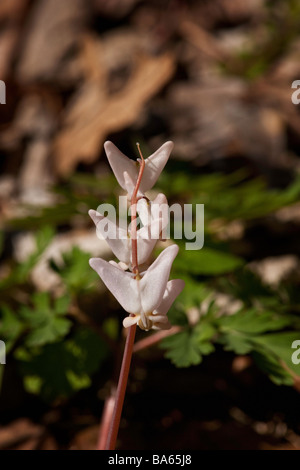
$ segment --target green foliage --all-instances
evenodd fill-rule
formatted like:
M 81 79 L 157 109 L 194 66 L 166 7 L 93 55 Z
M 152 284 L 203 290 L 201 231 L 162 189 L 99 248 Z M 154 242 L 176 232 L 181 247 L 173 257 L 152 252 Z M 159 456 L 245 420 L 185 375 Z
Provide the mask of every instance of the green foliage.
M 24 324 L 18 317 L 12 309 L 8 306 L 3 304 L 0 308 L 0 314 L 1 316 L 0 323 L 1 339 L 5 340 L 6 348 L 7 353 L 12 349 L 18 339 L 25 328 Z
M 39 260 L 41 255 L 47 247 L 52 239 L 54 235 L 54 229 L 48 225 L 42 227 L 37 231 L 35 239 L 36 249 L 25 261 L 14 266 L 9 275 L 0 281 L 0 291 L 6 291 L 10 288 L 15 286 L 26 282 L 30 273 Z
M 245 267 L 246 261 L 236 254 L 234 244 L 219 243 L 218 230 L 231 221 L 241 220 L 245 225 L 299 200 L 300 192 L 300 179 L 296 178 L 290 186 L 283 190 L 270 190 L 261 179 L 249 179 L 243 170 L 230 175 L 214 174 L 200 176 L 184 168 L 184 172 L 163 172 L 158 184 L 172 202 L 176 201 L 205 204 L 205 247 L 200 251 L 185 251 L 183 243 L 173 266 L 172 276 L 184 279 L 187 285 L 168 313 L 171 324 L 180 326 L 180 331 L 160 342 L 168 358 L 178 367 L 196 366 L 218 346 L 237 354 L 251 354 L 256 363 L 275 383 L 289 385 L 293 383 L 292 374 L 299 374 L 298 367 L 291 363 L 291 344 L 293 339 L 300 339 L 299 290 L 296 284 L 281 285 L 274 291 Z M 107 346 L 94 331 L 81 325 L 82 318 L 71 316 L 72 308 L 79 310 L 83 304 L 84 315 L 95 314 L 95 292 L 99 302 L 99 288 L 98 275 L 87 265 L 91 255 L 75 247 L 64 253 L 60 262 L 51 261 L 50 266 L 62 282 L 58 292 L 36 293 L 31 281 L 30 273 L 51 241 L 56 229 L 77 220 L 88 223 L 87 210 L 92 207 L 96 208 L 100 201 L 114 202 L 115 180 L 111 175 L 100 180 L 95 175 L 76 174 L 65 185 L 55 189 L 57 205 L 46 208 L 27 208 L 31 216 L 10 222 L 13 228 L 36 231 L 36 251 L 23 263 L 5 262 L 8 274 L 0 280 L 2 300 L 0 306 L 0 335 L 6 342 L 7 350 L 18 362 L 26 389 L 48 401 L 64 398 L 91 384 L 91 377 L 109 356 Z M 105 316 L 105 320 L 97 319 L 97 325 L 112 343 L 119 341 L 120 321 L 113 317 Z M 243 307 L 232 315 L 219 307 L 215 296 L 219 293 L 229 296 L 233 301 L 238 300 Z M 191 325 L 190 308 L 199 311 L 199 318 Z
M 104 201 L 112 203 L 116 202 L 114 194 L 117 184 L 112 174 L 99 178 L 93 175 L 75 174 L 69 178 L 68 183 L 52 188 L 58 202 L 52 206 L 42 207 L 30 206 L 26 207 L 27 211 L 30 215 L 20 218 L 13 219 L 9 221 L 9 226 L 15 229 L 32 230 L 45 225 L 49 225 L 52 227 L 57 227 L 71 222 L 74 218 L 79 217 L 86 218 L 89 209 L 98 206 L 100 201 Z
M 212 290 L 207 283 L 196 280 L 191 276 L 184 274 L 180 276 L 185 282 L 185 287 L 180 295 L 179 300 L 183 306 L 183 310 L 194 306 L 198 306 L 211 294 Z M 178 303 L 177 299 L 176 306 Z M 167 315 L 170 317 L 170 314 Z M 176 272 L 176 274 L 180 274 Z
M 299 340 L 299 332 L 294 331 L 292 332 L 288 331 L 286 332 L 274 333 L 266 335 L 259 336 L 257 339 L 257 343 L 263 348 L 275 357 L 279 358 L 281 362 L 282 361 L 287 365 L 289 369 L 293 371 L 296 375 L 300 375 L 299 366 L 293 363 L 291 359 L 291 355 L 294 350 L 290 348 L 292 344 L 295 340 Z
M 164 174 L 158 183 L 169 198 L 181 199 L 188 202 L 205 204 L 205 226 L 206 236 L 204 249 L 197 251 L 185 251 L 183 246 L 174 263 L 174 276 L 184 278 L 186 287 L 169 313 L 171 324 L 181 326 L 181 331 L 172 337 L 165 338 L 162 342 L 162 347 L 166 349 L 166 355 L 177 367 L 186 367 L 200 363 L 203 355 L 203 340 L 199 339 L 198 330 L 213 332 L 211 336 L 204 341 L 205 346 L 209 343 L 208 353 L 213 350 L 213 345 L 217 343 L 223 346 L 224 350 L 232 351 L 236 354 L 251 354 L 258 365 L 277 384 L 293 384 L 292 374 L 300 374 L 299 368 L 291 363 L 291 346 L 292 338 L 300 338 L 300 320 L 298 316 L 300 296 L 297 289 L 291 285 L 279 287 L 276 291 L 265 284 L 249 270 L 243 268 L 244 260 L 234 254 L 231 246 L 218 243 L 214 240 L 216 232 L 228 222 L 234 220 L 242 220 L 246 223 L 251 220 L 264 217 L 283 207 L 298 202 L 300 194 L 300 180 L 298 176 L 291 185 L 284 190 L 270 190 L 261 179 L 245 180 L 246 176 L 245 171 L 239 171 L 231 175 L 214 174 L 201 176 L 185 173 Z M 228 315 L 227 310 L 221 312 L 216 303 L 209 301 L 217 293 L 221 293 L 241 302 L 243 307 L 233 315 Z M 187 312 L 192 308 L 199 311 L 199 321 L 193 326 L 189 325 Z M 208 306 L 205 313 L 200 307 L 203 303 Z
M 271 213 L 280 208 L 298 201 L 300 196 L 300 176 L 296 177 L 294 181 L 290 186 L 283 190 L 269 189 L 264 181 L 260 178 L 245 180 L 246 175 L 245 171 L 239 171 L 231 175 L 215 174 L 200 176 L 190 173 L 176 173 L 168 174 L 166 171 L 159 181 L 159 185 L 169 198 L 173 198 L 187 200 L 192 204 L 201 203 L 205 205 L 205 222 L 218 219 L 230 221 L 239 219 L 248 220 L 264 216 Z
M 267 351 L 264 351 L 261 353 L 257 351 L 253 351 L 252 356 L 254 360 L 261 370 L 268 375 L 273 382 L 278 385 L 286 385 L 290 386 L 293 385 L 293 378 L 291 374 L 285 369 L 282 366 L 278 360 L 278 357 L 272 355 L 267 353 Z
M 214 345 L 209 341 L 214 333 L 214 328 L 207 325 L 206 331 L 202 331 L 198 326 L 194 328 L 188 328 L 171 336 L 165 338 L 162 342 L 161 346 L 167 350 L 166 355 L 177 367 L 187 367 L 201 363 L 203 355 L 207 355 L 214 351 Z
M 243 260 L 238 257 L 226 252 L 207 247 L 204 247 L 203 249 L 195 251 L 187 251 L 181 250 L 174 262 L 174 269 L 179 272 L 187 272 L 191 274 L 213 276 L 231 272 L 243 265 Z
M 222 316 L 219 321 L 221 325 L 222 331 L 226 333 L 228 330 L 231 334 L 233 330 L 242 334 L 255 335 L 268 331 L 279 330 L 290 325 L 291 322 L 289 317 L 276 314 L 272 312 L 264 311 L 261 312 L 257 309 L 252 308 L 248 310 L 242 310 L 233 315 L 227 316 Z
M 231 315 L 219 315 L 217 306 L 212 301 L 208 306 L 206 314 L 201 316 L 197 324 L 193 326 L 181 322 L 182 331 L 164 339 L 160 345 L 166 350 L 166 356 L 178 367 L 186 367 L 199 364 L 202 360 L 202 356 L 215 350 L 213 344 L 218 343 L 222 345 L 226 351 L 232 351 L 239 355 L 252 354 L 254 359 L 262 370 L 267 373 L 276 384 L 289 385 L 293 383 L 291 372 L 300 376 L 299 366 L 293 364 L 291 358 L 293 351 L 291 347 L 293 341 L 300 338 L 299 320 L 296 316 L 264 310 L 256 308 L 242 309 Z M 286 330 L 295 327 L 295 332 Z
M 63 254 L 63 259 L 62 263 L 57 263 L 51 259 L 50 266 L 61 278 L 70 292 L 79 294 L 80 292 L 87 291 L 94 287 L 98 277 L 94 270 L 89 269 L 89 260 L 92 256 L 92 255 L 83 251 L 75 245 L 70 251 Z
M 19 360 L 21 372 L 24 378 L 26 388 L 29 392 L 41 395 L 44 400 L 49 401 L 59 398 L 66 398 L 78 390 L 90 386 L 91 382 L 91 375 L 97 371 L 102 363 L 106 359 L 108 351 L 107 347 L 103 341 L 90 329 L 81 327 L 76 329 L 72 337 L 64 341 L 46 345 L 42 347 L 31 348 L 30 350 L 21 348 L 17 351 L 16 356 Z
M 33 303 L 32 308 L 25 306 L 20 309 L 20 316 L 24 321 L 25 327 L 28 331 L 25 344 L 30 347 L 39 346 L 55 342 L 65 337 L 72 325 L 71 321 L 65 317 L 68 311 L 70 300 L 69 296 L 64 296 L 57 299 L 56 298 L 52 306 L 50 297 L 48 293 L 44 292 L 34 294 L 32 299 Z
M 91 376 L 106 358 L 108 354 L 107 346 L 96 333 L 85 327 L 76 326 L 69 314 L 71 303 L 76 305 L 80 293 L 85 292 L 96 286 L 97 275 L 89 268 L 88 261 L 90 255 L 75 247 L 71 251 L 64 254 L 62 262 L 59 266 L 52 261 L 52 267 L 60 277 L 67 292 L 57 297 L 49 292 L 35 292 L 31 285 L 30 274 L 52 239 L 55 232 L 53 228 L 46 226 L 38 230 L 35 237 L 36 249 L 25 262 L 15 264 L 9 272 L 7 276 L 0 281 L 0 288 L 2 292 L 2 302 L 0 306 L 0 337 L 6 342 L 6 352 L 14 356 L 18 363 L 24 380 L 24 386 L 30 392 L 40 395 L 43 400 L 50 401 L 69 396 L 78 390 L 90 386 L 91 382 Z M 114 325 L 110 325 L 111 334 L 115 336 Z M 1 367 L 1 379 L 5 369 Z

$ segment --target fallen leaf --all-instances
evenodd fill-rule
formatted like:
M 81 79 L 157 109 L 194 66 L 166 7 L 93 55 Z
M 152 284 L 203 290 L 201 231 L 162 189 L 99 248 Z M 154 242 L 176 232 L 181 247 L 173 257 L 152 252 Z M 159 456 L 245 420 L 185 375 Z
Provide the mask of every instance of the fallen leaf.
M 65 117 L 63 127 L 54 144 L 54 157 L 55 167 L 59 175 L 64 176 L 69 175 L 79 162 L 91 163 L 96 160 L 98 153 L 108 134 L 119 131 L 135 122 L 147 102 L 168 82 L 174 71 L 174 59 L 171 54 L 167 53 L 157 57 L 153 57 L 145 55 L 140 57 L 130 78 L 120 92 L 105 96 L 97 81 L 86 82 L 79 91 Z

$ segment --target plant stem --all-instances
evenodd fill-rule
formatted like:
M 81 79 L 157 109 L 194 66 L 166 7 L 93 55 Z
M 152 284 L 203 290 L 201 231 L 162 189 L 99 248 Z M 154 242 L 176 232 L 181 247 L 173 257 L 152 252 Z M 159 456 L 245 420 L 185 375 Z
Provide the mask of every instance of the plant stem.
M 114 450 L 115 448 L 125 396 L 133 349 L 136 330 L 136 325 L 130 326 L 126 340 L 121 368 L 116 395 L 115 398 L 114 408 L 105 446 L 105 450 Z M 137 195 L 141 181 L 145 165 L 145 162 L 142 154 L 140 150 L 139 144 L 137 144 L 140 155 L 141 156 L 139 173 L 135 188 L 131 200 L 131 229 L 132 253 L 132 271 L 135 275 L 135 279 L 139 279 L 137 244 L 137 225 L 136 221 L 137 215 Z M 107 426 L 107 418 L 105 416 L 103 420 L 105 426 Z M 102 438 L 100 443 L 102 447 Z M 108 413 L 108 409 L 104 411 Z
M 159 342 L 164 338 L 175 334 L 181 331 L 182 329 L 181 327 L 177 326 L 173 326 L 171 329 L 167 330 L 162 330 L 158 332 L 148 336 L 136 342 L 133 348 L 133 352 L 135 353 L 152 346 L 158 343 Z
M 118 432 L 119 428 L 123 405 L 124 401 L 128 378 L 132 354 L 133 347 L 135 336 L 136 329 L 136 325 L 134 325 L 129 328 L 129 332 L 126 341 L 121 368 L 117 390 L 114 409 L 111 423 L 105 448 L 105 450 L 113 450 L 115 449 Z
M 108 439 L 108 435 L 110 427 L 112 420 L 114 410 L 116 395 L 116 389 L 112 385 L 111 389 L 110 394 L 105 400 L 105 402 L 101 420 L 100 430 L 98 442 L 98 450 L 104 450 Z
M 137 195 L 138 191 L 141 181 L 145 166 L 145 161 L 141 152 L 139 144 L 137 142 L 138 149 L 141 157 L 139 174 L 137 181 L 131 200 L 131 230 L 132 252 L 132 271 L 135 275 L 135 277 L 139 276 L 138 265 L 137 242 L 137 226 L 136 222 L 137 214 Z

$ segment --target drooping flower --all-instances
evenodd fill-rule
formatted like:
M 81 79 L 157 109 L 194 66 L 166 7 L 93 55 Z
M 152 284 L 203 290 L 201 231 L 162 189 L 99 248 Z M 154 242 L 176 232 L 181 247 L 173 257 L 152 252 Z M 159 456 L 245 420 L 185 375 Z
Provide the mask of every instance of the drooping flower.
M 169 308 L 184 286 L 184 282 L 181 280 L 168 281 L 169 276 L 172 264 L 178 252 L 178 245 L 171 245 L 164 250 L 147 270 L 135 279 L 134 273 L 126 272 L 100 258 L 91 258 L 90 265 L 98 274 L 106 286 L 119 302 L 126 312 L 132 315 L 126 318 L 123 323 L 126 328 L 136 323 L 144 330 L 155 329 L 166 329 L 170 327 L 166 314 Z
M 171 324 L 168 320 L 167 314 L 175 299 L 180 294 L 183 289 L 185 285 L 184 281 L 180 279 L 173 279 L 175 280 L 168 281 L 165 290 L 162 300 L 160 304 L 157 308 L 153 310 L 152 314 L 148 315 L 147 318 L 150 328 L 155 329 L 163 329 L 165 330 L 171 328 Z M 137 323 L 142 329 L 145 329 L 144 326 L 142 315 L 139 315 L 126 317 L 123 321 L 123 326 L 127 328 Z
M 96 226 L 97 230 L 108 243 L 112 251 L 117 258 L 128 267 L 131 268 L 132 264 L 132 255 L 131 244 L 132 242 L 130 232 L 125 229 L 120 227 L 112 221 L 98 212 L 90 209 L 89 214 Z M 137 230 L 137 241 L 138 263 L 142 264 L 146 263 L 158 239 L 162 230 L 162 219 L 159 218 L 154 220 L 150 220 L 148 224 Z
M 120 186 L 127 192 L 129 197 L 131 197 L 135 187 L 138 176 L 139 168 L 138 162 L 134 161 L 125 156 L 112 142 L 108 141 L 103 144 L 111 167 Z M 142 197 L 146 191 L 150 190 L 153 187 L 167 162 L 174 145 L 170 140 L 162 145 L 159 149 L 145 160 L 145 167 L 138 193 L 138 197 Z

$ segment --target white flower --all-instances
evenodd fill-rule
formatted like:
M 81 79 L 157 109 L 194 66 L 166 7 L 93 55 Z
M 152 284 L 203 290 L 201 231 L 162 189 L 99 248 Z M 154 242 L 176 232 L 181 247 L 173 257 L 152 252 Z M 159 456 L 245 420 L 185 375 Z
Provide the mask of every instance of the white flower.
M 169 329 L 171 325 L 168 320 L 167 314 L 175 299 L 180 294 L 183 289 L 185 284 L 183 280 L 179 279 L 168 281 L 163 296 L 162 300 L 160 304 L 157 308 L 153 310 L 152 314 L 146 316 L 146 320 L 148 328 L 145 328 L 145 325 L 142 314 L 139 315 L 126 317 L 123 321 L 123 326 L 126 328 L 132 326 L 133 324 L 137 324 L 143 329 Z
M 184 286 L 184 282 L 181 280 L 168 281 L 169 276 L 172 264 L 178 252 L 178 245 L 171 245 L 162 252 L 145 273 L 140 275 L 140 278 L 135 279 L 134 274 L 129 272 L 125 272 L 117 267 L 99 258 L 91 258 L 90 265 L 98 274 L 106 286 L 116 298 L 126 312 L 135 316 L 126 318 L 123 323 L 126 328 L 136 323 L 144 330 L 155 329 L 170 328 L 166 314 L 171 305 Z
M 111 142 L 107 141 L 104 146 L 109 162 L 119 184 L 128 194 L 131 197 L 135 187 L 139 171 L 139 163 L 130 159 L 126 156 Z M 142 197 L 144 193 L 153 187 L 167 162 L 174 145 L 170 140 L 164 144 L 154 153 L 145 160 L 145 167 L 138 193 L 138 197 Z
M 165 232 L 169 222 L 169 208 L 167 199 L 165 195 L 160 192 L 153 201 L 143 198 L 139 199 L 137 203 L 137 211 L 139 215 L 140 220 L 144 226 L 150 225 L 158 219 L 161 219 L 161 230 L 159 240 L 167 238 Z
M 97 230 L 108 243 L 115 256 L 123 263 L 131 268 L 132 264 L 132 254 L 131 245 L 132 241 L 130 236 L 130 232 L 120 227 L 106 217 L 94 210 L 90 210 L 89 214 L 96 226 Z M 160 236 L 162 229 L 162 219 L 150 220 L 150 222 L 137 231 L 137 242 L 138 264 L 141 265 L 147 262 L 156 243 Z

